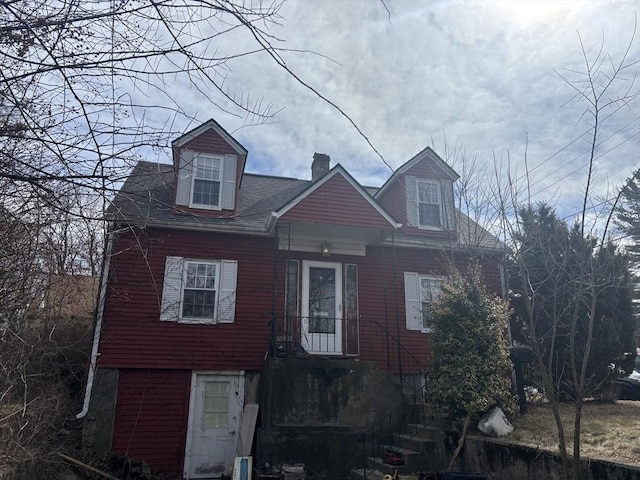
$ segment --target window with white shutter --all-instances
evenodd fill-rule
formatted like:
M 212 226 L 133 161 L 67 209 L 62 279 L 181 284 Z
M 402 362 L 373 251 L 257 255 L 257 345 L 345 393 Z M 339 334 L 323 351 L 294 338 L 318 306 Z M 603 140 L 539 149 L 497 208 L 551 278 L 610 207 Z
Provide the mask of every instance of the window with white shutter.
M 184 323 L 204 323 L 208 324 L 223 323 L 233 323 L 235 316 L 237 269 L 237 261 L 231 260 L 213 260 L 191 259 L 170 256 L 166 258 L 160 319 L 164 321 L 174 321 Z
M 235 206 L 236 192 L 237 155 L 216 155 L 205 153 L 198 153 L 191 150 L 183 150 L 180 155 L 179 166 L 176 188 L 176 204 L 198 209 L 217 210 L 233 210 Z
M 430 326 L 432 307 L 433 302 L 438 298 L 445 280 L 441 277 L 429 275 L 423 275 L 412 272 L 404 272 L 406 326 L 408 330 L 416 330 L 428 334 L 431 330 Z

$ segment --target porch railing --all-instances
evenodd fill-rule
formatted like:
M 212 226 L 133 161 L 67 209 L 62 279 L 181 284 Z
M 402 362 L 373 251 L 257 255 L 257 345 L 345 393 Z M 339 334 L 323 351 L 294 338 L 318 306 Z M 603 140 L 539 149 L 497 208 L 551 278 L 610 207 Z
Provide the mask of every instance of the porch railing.
M 415 355 L 398 340 L 396 332 L 377 320 L 350 318 L 339 319 L 324 317 L 311 317 L 289 316 L 277 323 L 276 336 L 277 353 L 281 354 L 304 353 L 350 356 L 360 356 L 363 352 L 360 345 L 361 326 L 365 330 L 366 338 L 366 355 L 377 360 L 382 370 L 413 378 L 422 376 L 426 370 L 426 362 Z M 412 383 L 408 393 L 421 387 L 422 383 Z
M 363 475 L 366 480 L 373 469 L 369 467 L 368 458 L 383 457 L 386 451 L 393 451 L 397 448 L 403 448 L 403 438 L 401 433 L 406 433 L 409 425 L 427 425 L 433 421 L 427 411 L 424 402 L 424 398 L 426 386 L 423 385 L 407 396 L 403 402 L 371 427 L 363 434 L 362 441 L 363 448 L 362 455 Z
M 283 323 L 279 324 L 276 330 L 276 336 L 277 353 L 285 355 L 303 352 L 315 354 L 321 354 L 341 356 L 358 356 L 360 352 L 359 340 L 359 323 L 358 319 L 345 318 L 339 319 L 328 317 L 310 317 L 288 316 Z
M 427 370 L 427 365 L 425 360 L 419 358 L 403 345 L 402 341 L 398 342 L 397 333 L 376 320 L 371 321 L 374 333 L 371 337 L 370 345 L 378 352 L 376 356 L 380 359 L 379 363 L 379 367 L 383 370 L 399 375 L 405 393 L 412 394 L 423 387 L 424 383 L 424 376 Z M 426 351 L 426 343 L 424 347 Z

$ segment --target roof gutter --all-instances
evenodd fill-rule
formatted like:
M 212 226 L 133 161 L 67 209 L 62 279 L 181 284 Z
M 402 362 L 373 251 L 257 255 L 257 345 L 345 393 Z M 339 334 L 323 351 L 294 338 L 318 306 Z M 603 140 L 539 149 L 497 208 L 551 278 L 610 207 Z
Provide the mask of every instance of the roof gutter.
M 82 411 L 76 415 L 77 420 L 85 417 L 88 412 L 95 373 L 97 367 L 98 349 L 100 338 L 106 294 L 107 283 L 110 264 L 111 252 L 113 243 L 112 234 L 107 233 L 107 243 L 105 251 L 105 257 L 102 268 L 99 294 L 96 312 L 96 318 L 89 369 Z
M 270 216 L 266 223 L 265 227 L 265 231 L 267 232 L 271 232 L 272 231 L 274 226 L 279 218 L 279 214 L 277 212 L 273 211 L 272 211 Z

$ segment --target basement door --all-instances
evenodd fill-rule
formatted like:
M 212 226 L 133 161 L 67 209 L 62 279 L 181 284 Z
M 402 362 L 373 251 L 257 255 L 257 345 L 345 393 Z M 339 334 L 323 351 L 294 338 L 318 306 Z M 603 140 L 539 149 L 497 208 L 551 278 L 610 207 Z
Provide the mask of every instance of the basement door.
M 226 473 L 235 456 L 244 394 L 244 377 L 237 373 L 225 374 L 194 373 L 192 379 L 191 396 L 185 458 L 184 477 L 190 479 L 215 479 Z
M 302 345 L 308 353 L 329 354 L 342 354 L 342 264 L 338 263 L 306 261 L 303 263 L 302 290 Z

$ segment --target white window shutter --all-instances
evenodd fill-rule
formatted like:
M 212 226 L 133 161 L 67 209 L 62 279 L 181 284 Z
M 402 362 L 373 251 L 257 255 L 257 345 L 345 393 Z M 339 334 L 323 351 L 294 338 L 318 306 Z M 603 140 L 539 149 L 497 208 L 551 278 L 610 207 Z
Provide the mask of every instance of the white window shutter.
M 236 185 L 237 156 L 233 155 L 225 155 L 224 159 L 222 189 L 221 187 L 222 193 L 221 205 L 222 209 L 233 210 L 235 205 Z
M 218 302 L 217 323 L 233 323 L 235 318 L 236 295 L 237 273 L 237 261 L 231 260 L 221 260 L 220 283 L 218 290 Z
M 405 176 L 405 193 L 406 201 L 407 223 L 411 226 L 418 227 L 419 225 L 418 203 L 417 192 L 417 182 L 416 177 L 410 176 Z
M 181 288 L 183 273 L 183 257 L 167 256 L 165 266 L 160 316 L 160 320 L 167 321 L 178 321 L 180 314 L 180 306 Z
M 422 318 L 420 296 L 419 277 L 417 273 L 411 272 L 404 272 L 405 303 L 406 319 L 406 329 L 422 331 Z
M 191 188 L 191 181 L 193 166 L 194 152 L 191 150 L 182 150 L 180 155 L 176 188 L 176 198 L 175 203 L 178 205 L 189 206 L 190 202 Z
M 443 219 L 442 229 L 446 230 L 455 230 L 454 213 L 453 185 L 451 180 L 442 180 L 440 186 L 441 190 Z

